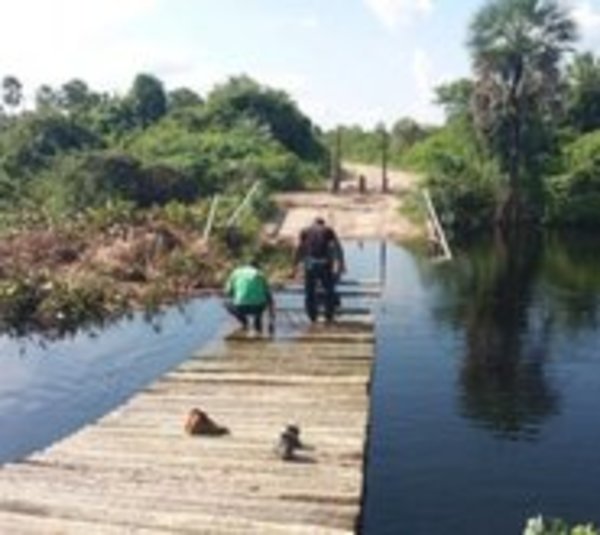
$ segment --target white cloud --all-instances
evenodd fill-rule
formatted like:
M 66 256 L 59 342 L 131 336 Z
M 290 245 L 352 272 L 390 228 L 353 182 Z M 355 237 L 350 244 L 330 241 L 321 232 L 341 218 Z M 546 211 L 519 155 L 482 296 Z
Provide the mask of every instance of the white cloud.
M 58 84 L 76 76 L 85 78 L 90 82 L 100 81 L 103 87 L 113 87 L 121 82 L 121 71 L 146 63 L 149 56 L 129 34 L 133 24 L 152 14 L 163 0 L 104 0 L 100 2 L 84 2 L 80 0 L 57 0 L 41 2 L 37 0 L 19 0 L 18 2 L 2 3 L 3 27 L 0 37 L 0 76 L 13 73 L 24 82 L 26 91 L 31 94 L 40 83 Z M 130 61 L 135 49 L 137 53 L 133 66 Z
M 412 72 L 417 96 L 413 102 L 409 114 L 418 120 L 427 123 L 436 123 L 440 121 L 441 117 L 441 112 L 433 103 L 435 87 L 440 84 L 441 80 L 434 75 L 434 68 L 432 60 L 425 50 L 418 48 L 413 51 Z
M 417 88 L 420 92 L 426 92 L 431 90 L 433 86 L 432 77 L 432 63 L 429 56 L 425 50 L 418 48 L 413 52 L 412 70 Z
M 588 1 L 584 1 L 574 5 L 571 11 L 574 19 L 578 25 L 584 39 L 592 41 L 598 40 L 600 29 L 600 9 L 595 9 L 593 5 Z
M 433 10 L 433 0 L 365 0 L 367 7 L 372 10 L 382 23 L 389 29 L 393 29 L 402 23 L 406 23 L 412 21 L 416 17 L 430 14 Z
M 310 30 L 317 30 L 320 26 L 320 21 L 316 16 L 312 15 L 308 15 L 303 17 L 299 20 L 300 27 Z

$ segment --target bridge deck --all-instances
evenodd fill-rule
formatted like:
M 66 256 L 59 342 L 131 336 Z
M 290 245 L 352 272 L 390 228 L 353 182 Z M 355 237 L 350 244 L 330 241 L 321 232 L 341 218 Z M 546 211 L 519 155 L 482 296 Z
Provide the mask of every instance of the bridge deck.
M 282 533 L 311 534 L 353 532 L 360 513 L 368 405 L 368 390 L 374 342 L 372 321 L 354 321 L 331 328 L 307 328 L 298 333 L 278 336 L 278 340 L 227 340 L 190 359 L 102 419 L 40 453 L 0 468 L 0 533 L 21 534 L 146 534 L 173 533 L 269 534 Z M 229 427 L 231 433 L 222 437 L 186 436 L 182 426 L 191 407 L 201 408 L 220 424 Z M 282 461 L 273 450 L 283 426 L 297 423 L 305 446 L 295 461 Z

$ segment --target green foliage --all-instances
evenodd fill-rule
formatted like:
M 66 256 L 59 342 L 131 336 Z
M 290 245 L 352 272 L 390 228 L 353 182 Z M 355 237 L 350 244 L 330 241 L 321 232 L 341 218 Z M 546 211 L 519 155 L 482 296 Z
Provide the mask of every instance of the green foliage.
M 83 286 L 70 286 L 63 282 L 50 282 L 46 284 L 47 295 L 39 304 L 36 314 L 38 321 L 45 325 L 50 325 L 63 332 L 73 330 L 75 326 L 103 320 L 110 309 L 106 289 L 90 281 Z
M 600 131 L 586 134 L 564 148 L 563 174 L 551 178 L 547 183 L 546 192 L 548 199 L 546 217 L 551 224 L 565 226 L 581 226 L 594 227 L 600 225 Z
M 166 204 L 162 212 L 165 220 L 178 226 L 196 230 L 203 229 L 208 215 L 208 203 L 185 204 L 174 200 Z
M 8 75 L 2 79 L 2 100 L 7 107 L 15 109 L 20 105 L 23 97 L 22 90 L 23 92 L 23 86 L 16 76 Z
M 600 160 L 600 129 L 598 131 L 584 135 L 579 138 L 574 142 L 565 147 L 564 152 L 566 156 L 566 161 L 565 163 L 568 168 L 576 168 L 585 166 L 590 164 L 590 162 L 595 162 Z
M 130 105 L 137 124 L 144 128 L 157 121 L 166 114 L 167 108 L 167 98 L 161 81 L 149 74 L 138 74 L 135 79 L 129 94 Z
M 249 119 L 266 128 L 273 138 L 289 151 L 301 159 L 320 164 L 326 159 L 326 151 L 315 134 L 315 129 L 309 119 L 300 112 L 296 105 L 286 93 L 265 87 L 245 76 L 232 78 L 226 83 L 215 88 L 208 97 L 206 104 L 206 121 L 229 129 L 238 124 L 241 118 Z
M 132 202 L 117 200 L 119 199 L 111 199 L 103 205 L 95 207 L 90 206 L 86 208 L 81 217 L 85 225 L 96 231 L 104 231 L 117 226 L 130 225 L 136 224 L 142 222 L 142 216 L 136 211 L 135 206 Z
M 172 113 L 188 108 L 201 105 L 203 102 L 201 97 L 197 93 L 190 89 L 185 87 L 181 87 L 171 91 L 167 94 L 168 110 Z
M 59 97 L 52 87 L 46 84 L 43 84 L 37 89 L 35 97 L 36 103 L 36 107 L 39 111 L 43 111 L 48 112 L 56 109 L 59 103 Z
M 567 87 L 567 115 L 569 124 L 576 130 L 583 133 L 600 129 L 600 59 L 589 52 L 582 54 L 577 54 L 567 67 L 566 83 Z
M 531 213 L 529 202 L 536 197 L 530 194 L 540 190 L 539 184 L 531 183 L 540 179 L 540 154 L 552 150 L 550 133 L 555 127 L 557 112 L 557 95 L 560 85 L 560 60 L 576 38 L 575 24 L 566 8 L 554 0 L 491 0 L 478 11 L 471 26 L 469 43 L 474 61 L 476 77 L 473 96 L 474 123 L 481 138 L 498 163 L 502 172 L 509 176 L 508 191 L 502 209 L 502 222 L 510 225 L 522 223 L 525 213 Z
M 114 200 L 128 201 L 139 207 L 147 207 L 157 204 L 161 205 L 173 200 L 192 202 L 198 196 L 198 186 L 192 178 L 171 167 L 157 163 L 144 165 L 137 159 L 124 153 L 112 152 L 97 152 L 79 156 L 63 158 L 42 179 L 48 185 L 47 194 L 57 203 L 59 208 L 67 212 L 77 212 L 89 207 L 102 206 Z
M 472 232 L 489 227 L 493 220 L 500 174 L 496 164 L 482 154 L 476 143 L 472 129 L 467 120 L 455 120 L 413 147 L 405 154 L 404 161 L 405 165 L 426 175 L 426 184 L 429 188 L 445 225 L 460 232 Z
M 234 79 L 212 91 L 207 105 L 203 105 L 201 97 L 190 89 L 180 88 L 166 95 L 160 80 L 148 74 L 139 74 L 125 97 L 95 93 L 82 80 L 74 79 L 55 89 L 45 84 L 38 89 L 38 109 L 0 118 L 0 204 L 11 212 L 32 214 L 34 205 L 54 220 L 62 214 L 68 216 L 91 207 L 102 207 L 113 202 L 129 202 L 140 208 L 166 204 L 171 201 L 192 203 L 203 197 L 249 187 L 254 180 L 262 180 L 269 190 L 301 188 L 318 181 L 327 162 L 327 153 L 312 125 L 285 93 L 266 88 L 246 78 Z M 21 84 L 15 77 L 4 78 L 3 89 L 8 105 L 17 106 Z M 8 213 L 2 213 L 3 222 L 19 219 Z
M 0 328 L 22 332 L 32 328 L 67 330 L 73 326 L 107 317 L 123 306 L 144 303 L 153 308 L 191 288 L 216 284 L 233 262 L 259 251 L 263 219 L 273 214 L 274 206 L 269 197 L 272 190 L 301 189 L 318 182 L 328 163 L 328 153 L 318 131 L 285 93 L 262 86 L 246 78 L 235 79 L 213 90 L 206 103 L 192 89 L 180 88 L 166 95 L 160 79 L 142 73 L 136 77 L 129 92 L 123 96 L 95 92 L 78 78 L 56 87 L 43 85 L 37 90 L 36 110 L 20 110 L 22 85 L 15 77 L 5 77 L 1 93 L 9 113 L 0 108 L 0 236 L 4 258 L 0 280 Z M 255 196 L 241 215 L 239 236 L 223 227 L 254 182 L 261 182 L 260 195 Z M 222 194 L 215 229 L 208 249 L 198 233 L 204 228 L 212 195 Z M 277 254 L 264 252 L 269 263 Z
M 4 329 L 10 330 L 24 327 L 29 324 L 39 305 L 43 297 L 43 286 L 38 281 L 28 278 L 21 278 L 19 279 L 3 279 L 0 283 L 0 326 Z
M 0 281 L 0 325 L 2 329 L 19 334 L 34 326 L 65 332 L 87 323 L 101 321 L 115 308 L 115 303 L 110 303 L 106 291 L 101 285 L 90 282 L 81 286 L 72 286 L 40 276 L 28 277 L 17 277 Z
M 452 82 L 438 86 L 435 90 L 436 94 L 436 103 L 443 107 L 448 120 L 452 120 L 469 117 L 471 113 L 470 107 L 475 85 L 471 79 L 463 78 Z
M 79 79 L 73 79 L 62 85 L 59 94 L 59 102 L 62 109 L 72 114 L 80 114 L 88 111 L 101 102 L 101 96 L 91 91 L 86 83 Z
M 592 524 L 580 525 L 571 527 L 564 521 L 559 519 L 545 520 L 540 516 L 529 520 L 523 533 L 523 535 L 598 535 L 598 531 Z
M 50 165 L 54 157 L 62 154 L 97 148 L 102 145 L 101 140 L 85 127 L 73 120 L 58 113 L 39 113 L 25 116 L 10 128 L 0 132 L 0 165 L 11 177 L 27 177 Z
M 318 180 L 318 166 L 302 160 L 279 144 L 270 134 L 254 121 L 242 120 L 228 128 L 220 127 L 213 127 L 200 130 L 191 129 L 184 123 L 171 119 L 166 119 L 140 134 L 130 143 L 129 150 L 143 161 L 152 165 L 161 165 L 175 169 L 196 183 L 200 194 L 207 195 L 225 191 L 240 183 L 244 184 L 253 179 L 263 179 L 268 187 L 277 190 L 281 190 L 302 188 L 304 183 Z

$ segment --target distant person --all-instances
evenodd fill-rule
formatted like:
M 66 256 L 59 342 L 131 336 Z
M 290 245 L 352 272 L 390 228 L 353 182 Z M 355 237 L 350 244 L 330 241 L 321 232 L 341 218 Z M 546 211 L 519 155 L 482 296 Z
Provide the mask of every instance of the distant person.
M 249 318 L 253 319 L 253 328 L 260 334 L 263 330 L 263 316 L 266 310 L 269 314 L 269 332 L 273 332 L 274 328 L 275 314 L 274 302 L 269 284 L 265 275 L 259 268 L 257 260 L 253 260 L 246 265 L 241 266 L 233 270 L 228 279 L 225 286 L 225 292 L 226 296 L 225 307 L 228 312 L 238 320 L 243 330 L 247 331 L 249 327 Z
M 318 303 L 317 294 L 318 284 L 322 287 L 324 294 L 325 318 L 327 322 L 333 321 L 335 309 L 338 303 L 338 299 L 335 288 L 338 279 L 346 270 L 343 250 L 340 242 L 334 230 L 328 226 L 322 218 L 317 217 L 311 225 L 301 231 L 294 257 L 294 275 L 300 263 L 304 265 L 304 285 L 306 313 L 311 321 L 315 322 L 318 317 Z

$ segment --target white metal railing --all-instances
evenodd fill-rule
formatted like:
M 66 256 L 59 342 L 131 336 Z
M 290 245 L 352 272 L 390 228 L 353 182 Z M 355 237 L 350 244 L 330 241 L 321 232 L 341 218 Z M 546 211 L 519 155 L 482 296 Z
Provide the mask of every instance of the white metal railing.
M 443 228 L 441 224 L 431 197 L 427 189 L 423 189 L 422 191 L 425 201 L 429 218 L 433 226 L 435 237 L 442 249 L 443 253 L 443 259 L 448 260 L 452 260 L 453 256 L 450 248 Z

